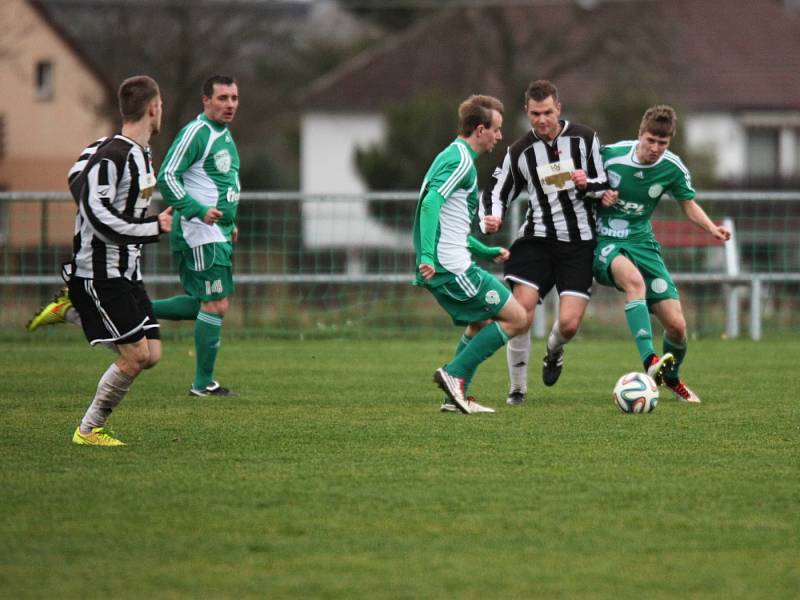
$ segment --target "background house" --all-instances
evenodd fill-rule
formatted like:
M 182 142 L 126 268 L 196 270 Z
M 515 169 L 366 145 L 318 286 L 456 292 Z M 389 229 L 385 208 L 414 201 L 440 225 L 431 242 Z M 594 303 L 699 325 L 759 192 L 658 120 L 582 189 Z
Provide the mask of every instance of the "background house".
M 791 0 L 676 0 L 668 2 L 644 1 L 552 2 L 444 10 L 347 62 L 312 84 L 305 98 L 301 126 L 301 189 L 308 192 L 360 193 L 366 189 L 353 164 L 354 148 L 380 141 L 386 133 L 385 107 L 432 91 L 457 100 L 475 92 L 495 94 L 507 103 L 507 120 L 522 103 L 522 91 L 529 79 L 550 78 L 560 87 L 567 119 L 579 114 L 589 122 L 597 103 L 637 95 L 677 106 L 684 125 L 685 143 L 694 150 L 709 155 L 718 185 L 758 185 L 779 180 L 796 183 L 800 176 L 800 4 Z M 638 120 L 625 124 L 628 137 L 635 137 Z
M 115 125 L 107 110 L 114 93 L 107 82 L 85 55 L 50 17 L 39 2 L 26 0 L 4 0 L 0 5 L 0 21 L 3 25 L 0 41 L 0 120 L 0 189 L 11 191 L 64 191 L 66 187 L 66 174 L 83 145 L 113 131 Z M 41 204 L 13 203 L 2 218 L 9 219 L 16 225 L 7 232 L 8 242 L 15 246 L 37 245 L 42 234 L 54 243 L 60 243 L 71 236 L 71 232 L 57 224 L 74 211 L 74 205 L 70 202 L 61 206 L 51 205 L 47 221 L 43 225 Z

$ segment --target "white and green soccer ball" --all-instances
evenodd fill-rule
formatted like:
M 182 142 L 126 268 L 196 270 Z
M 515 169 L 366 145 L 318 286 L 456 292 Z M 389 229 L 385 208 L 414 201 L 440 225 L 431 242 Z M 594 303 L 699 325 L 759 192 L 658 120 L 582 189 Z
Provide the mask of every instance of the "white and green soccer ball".
M 631 372 L 620 377 L 613 389 L 613 396 L 615 404 L 625 413 L 648 413 L 654 410 L 658 404 L 659 394 L 658 387 L 654 380 L 646 374 L 638 372 Z

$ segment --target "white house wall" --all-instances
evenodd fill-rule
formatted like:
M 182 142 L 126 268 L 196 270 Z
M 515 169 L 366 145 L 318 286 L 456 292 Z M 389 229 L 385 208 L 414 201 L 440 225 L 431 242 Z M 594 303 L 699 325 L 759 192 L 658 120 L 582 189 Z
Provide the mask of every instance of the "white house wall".
M 739 178 L 746 170 L 746 130 L 735 116 L 729 113 L 696 113 L 685 117 L 685 131 L 688 146 L 695 150 L 702 151 L 707 150 L 711 152 L 715 158 L 715 176 L 723 179 L 727 177 Z
M 359 195 L 369 190 L 357 174 L 353 158 L 356 148 L 378 142 L 384 138 L 386 127 L 382 114 L 309 113 L 303 116 L 301 123 L 301 191 L 307 194 L 332 195 Z M 333 201 L 304 201 L 303 206 L 303 233 L 305 246 L 319 248 L 408 248 L 411 244 L 409 235 L 392 230 L 369 216 L 367 203 L 356 199 L 339 198 Z M 348 271 L 359 271 L 358 256 L 350 256 Z

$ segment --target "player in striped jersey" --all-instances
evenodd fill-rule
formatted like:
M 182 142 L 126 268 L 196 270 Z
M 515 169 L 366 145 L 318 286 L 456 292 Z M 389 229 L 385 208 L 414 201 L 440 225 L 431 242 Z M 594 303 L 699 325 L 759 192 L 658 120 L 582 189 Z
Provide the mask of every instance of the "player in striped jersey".
M 106 426 L 108 416 L 121 401 L 140 372 L 155 365 L 161 357 L 159 327 L 143 284 L 139 264 L 142 244 L 157 241 L 160 234 L 171 229 L 171 207 L 156 216 L 146 216 L 156 183 L 148 142 L 160 129 L 162 106 L 159 88 L 154 80 L 144 75 L 125 79 L 118 90 L 119 106 L 123 121 L 121 133 L 93 144 L 83 151 L 77 163 L 70 171 L 70 189 L 78 206 L 76 218 L 71 275 L 68 282 L 69 298 L 77 312 L 86 337 L 92 345 L 112 342 L 120 355 L 101 377 L 94 397 L 72 439 L 74 443 L 81 445 L 110 446 L 124 445 Z
M 508 258 L 508 250 L 500 247 L 487 247 L 469 233 L 478 211 L 478 182 L 474 161 L 479 154 L 491 151 L 501 138 L 503 104 L 494 97 L 475 95 L 459 105 L 459 136 L 436 157 L 424 178 L 414 220 L 413 235 L 417 268 L 415 284 L 428 289 L 437 301 L 449 313 L 455 325 L 467 325 L 452 361 L 434 372 L 434 380 L 447 396 L 442 411 L 460 411 L 469 414 L 495 411 L 477 403 L 474 398 L 467 396 L 467 389 L 477 368 L 512 336 L 524 330 L 527 325 L 524 311 L 501 282 L 473 262 L 471 253 L 481 258 L 502 262 Z
M 559 314 L 548 337 L 542 372 L 543 383 L 549 386 L 555 384 L 562 370 L 564 347 L 575 335 L 581 323 L 591 295 L 592 277 L 591 267 L 595 241 L 594 203 L 601 197 L 605 186 L 605 175 L 601 167 L 598 137 L 591 128 L 560 119 L 561 107 L 557 88 L 550 81 L 538 80 L 530 83 L 525 93 L 525 111 L 532 130 L 512 144 L 484 190 L 482 198 L 482 207 L 488 215 L 504 220 L 509 203 L 526 190 L 529 200 L 525 222 L 510 249 L 511 255 L 504 268 L 506 281 L 512 286 L 514 296 L 526 310 L 532 323 L 535 308 L 555 285 L 559 295 Z M 528 366 L 531 342 L 529 329 L 508 342 L 507 357 L 511 385 L 507 405 L 519 405 L 526 399 Z M 497 228 L 487 228 L 486 233 L 493 233 Z
M 680 380 L 679 370 L 687 351 L 686 325 L 677 289 L 662 258 L 659 245 L 653 233 L 651 215 L 664 194 L 676 199 L 688 219 L 720 241 L 728 241 L 732 234 L 726 227 L 716 225 L 696 202 L 689 171 L 678 156 L 669 151 L 668 147 L 676 131 L 677 117 L 673 108 L 664 105 L 648 108 L 642 119 L 637 140 L 621 142 L 603 147 L 601 152 L 610 188 L 604 195 L 598 213 L 598 239 L 593 268 L 595 277 L 600 284 L 617 287 L 626 294 L 625 316 L 645 369 L 656 381 L 669 387 L 681 401 L 700 403 L 699 397 Z M 653 312 L 665 328 L 662 357 L 656 354 L 652 339 L 652 329 L 649 312 Z
M 202 89 L 203 112 L 181 130 L 173 142 L 159 172 L 158 185 L 165 201 L 175 208 L 175 225 L 170 235 L 170 244 L 186 294 L 154 301 L 154 312 L 159 319 L 195 321 L 196 372 L 188 394 L 196 396 L 232 396 L 236 394 L 213 379 L 224 316 L 230 306 L 228 298 L 233 291 L 232 263 L 233 245 L 237 237 L 236 219 L 241 188 L 239 178 L 239 153 L 228 127 L 234 118 L 239 104 L 238 85 L 232 77 L 216 75 L 204 81 Z

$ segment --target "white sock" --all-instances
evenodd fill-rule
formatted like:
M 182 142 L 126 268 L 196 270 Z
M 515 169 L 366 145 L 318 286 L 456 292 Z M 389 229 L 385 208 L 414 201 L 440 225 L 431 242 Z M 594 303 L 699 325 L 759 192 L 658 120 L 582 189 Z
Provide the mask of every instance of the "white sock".
M 94 427 L 103 427 L 112 411 L 121 401 L 129 390 L 134 378 L 125 373 L 113 362 L 100 379 L 98 383 L 96 394 L 90 406 L 87 410 L 80 424 L 80 431 L 85 434 L 89 434 Z
M 80 316 L 78 312 L 74 307 L 70 307 L 65 314 L 64 318 L 66 322 L 76 325 L 80 327 L 82 324 Z
M 555 321 L 548 337 L 547 344 L 548 351 L 552 354 L 556 354 L 562 351 L 563 347 L 569 340 L 561 334 L 558 321 Z
M 511 390 L 527 393 L 527 383 L 528 367 L 531 343 L 529 330 L 524 333 L 510 338 L 507 344 L 507 358 Z

